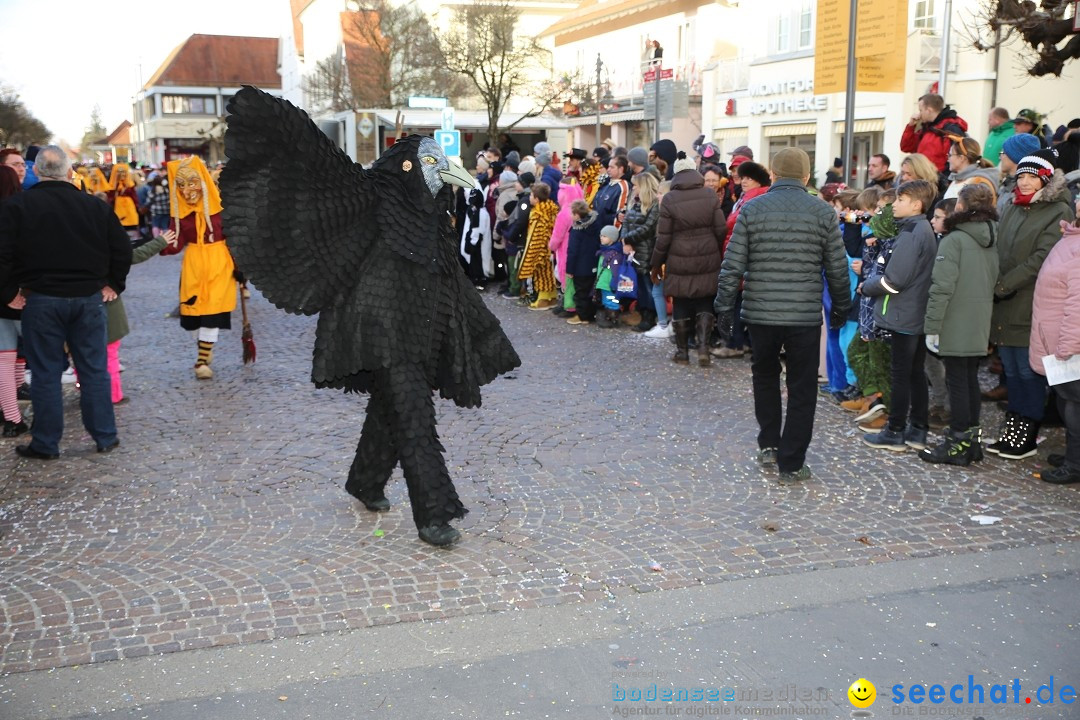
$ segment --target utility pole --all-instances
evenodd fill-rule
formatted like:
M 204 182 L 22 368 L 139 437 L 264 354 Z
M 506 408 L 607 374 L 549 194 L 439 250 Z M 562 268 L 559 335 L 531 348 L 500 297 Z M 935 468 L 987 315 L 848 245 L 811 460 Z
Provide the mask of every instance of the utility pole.
M 845 105 L 844 144 L 843 159 L 846 184 L 851 184 L 854 169 L 853 164 L 854 130 L 854 114 L 857 77 L 856 41 L 858 0 L 851 0 L 849 20 L 849 30 Z
M 601 137 L 601 75 L 602 63 L 600 54 L 598 52 L 596 60 L 596 94 L 595 98 L 596 106 L 596 146 L 600 145 Z
M 660 121 L 661 117 L 660 112 L 661 103 L 660 102 L 662 66 L 662 61 L 658 61 L 654 66 L 655 78 L 655 120 L 654 143 L 660 141 Z

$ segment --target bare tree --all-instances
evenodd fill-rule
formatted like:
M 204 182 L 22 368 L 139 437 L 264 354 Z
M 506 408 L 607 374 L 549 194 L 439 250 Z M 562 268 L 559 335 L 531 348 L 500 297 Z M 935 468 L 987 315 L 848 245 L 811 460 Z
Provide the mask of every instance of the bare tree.
M 30 144 L 47 142 L 52 134 L 43 123 L 33 116 L 26 108 L 16 92 L 8 87 L 1 87 L 0 92 L 0 146 L 9 145 L 25 147 Z
M 456 95 L 464 86 L 462 80 L 446 69 L 438 40 L 427 19 L 415 4 L 394 5 L 390 0 L 369 0 L 361 9 L 350 13 L 342 28 L 343 43 L 334 54 L 316 63 L 315 70 L 306 78 L 305 87 L 315 104 L 334 111 L 378 107 L 399 107 L 405 105 L 409 96 L 421 94 Z
M 550 75 L 551 54 L 533 38 L 515 33 L 520 13 L 511 0 L 478 0 L 455 10 L 456 20 L 440 37 L 447 69 L 465 78 L 471 83 L 487 110 L 489 142 L 495 143 L 500 130 L 499 119 L 513 96 L 531 97 L 533 108 L 504 129 L 508 129 L 525 119 L 539 114 L 566 94 L 558 82 L 533 80 L 538 76 Z
M 1023 62 L 1028 75 L 1039 77 L 1049 75 L 1060 76 L 1065 64 L 1080 57 L 1080 34 L 1073 33 L 1073 17 L 1068 11 L 1075 6 L 1075 0 L 1042 0 L 1037 4 L 1032 0 L 982 0 L 980 7 L 965 24 L 969 38 L 975 48 L 982 51 L 993 49 L 1018 36 L 1027 47 Z

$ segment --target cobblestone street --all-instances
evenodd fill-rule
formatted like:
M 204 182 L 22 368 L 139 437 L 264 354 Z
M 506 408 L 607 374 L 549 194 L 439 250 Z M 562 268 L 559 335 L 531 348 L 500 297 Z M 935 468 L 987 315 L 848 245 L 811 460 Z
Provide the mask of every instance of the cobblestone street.
M 365 398 L 315 390 L 308 379 L 316 319 L 284 314 L 255 293 L 249 305 L 259 354 L 255 365 L 242 366 L 239 310 L 215 350 L 213 381 L 194 380 L 195 341 L 166 315 L 175 306 L 179 259 L 161 257 L 134 268 L 124 298 L 133 329 L 121 348 L 127 403 L 116 408 L 122 446 L 100 456 L 80 425 L 75 386 L 66 386 L 67 430 L 58 462 L 22 461 L 6 440 L 0 450 L 0 672 L 12 673 L 461 615 L 530 609 L 770 575 L 1076 541 L 1080 504 L 1077 488 L 1048 486 L 1035 477 L 1045 459 L 1011 463 L 992 456 L 972 470 L 926 465 L 912 453 L 877 452 L 863 446 L 849 414 L 821 399 L 808 463 L 815 475 L 804 487 L 786 488 L 757 466 L 749 360 L 714 361 L 712 369 L 672 365 L 669 344 L 627 331 L 570 326 L 546 312 L 530 312 L 490 291 L 484 296 L 522 356 L 523 367 L 484 388 L 484 407 L 473 411 L 439 400 L 440 429 L 452 475 L 470 514 L 457 524 L 464 536 L 450 551 L 430 548 L 416 536 L 399 470 L 387 491 L 394 508 L 384 516 L 369 513 L 342 490 L 363 420 Z M 1040 458 L 1064 445 L 1061 428 L 1049 428 Z M 983 527 L 969 518 L 981 514 L 1001 516 L 1002 522 Z M 994 428 L 1001 412 L 986 403 L 984 425 Z

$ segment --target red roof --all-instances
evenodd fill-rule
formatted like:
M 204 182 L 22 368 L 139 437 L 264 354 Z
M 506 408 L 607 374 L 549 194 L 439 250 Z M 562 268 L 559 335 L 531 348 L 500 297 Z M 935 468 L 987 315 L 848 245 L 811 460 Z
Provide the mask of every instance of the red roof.
M 145 85 L 147 89 L 156 85 L 179 86 L 235 87 L 245 83 L 263 88 L 281 88 L 281 79 L 277 69 L 278 55 L 278 38 L 194 34 L 171 53 Z
M 104 144 L 113 145 L 130 145 L 130 130 L 131 124 L 129 120 L 124 120 L 105 140 Z

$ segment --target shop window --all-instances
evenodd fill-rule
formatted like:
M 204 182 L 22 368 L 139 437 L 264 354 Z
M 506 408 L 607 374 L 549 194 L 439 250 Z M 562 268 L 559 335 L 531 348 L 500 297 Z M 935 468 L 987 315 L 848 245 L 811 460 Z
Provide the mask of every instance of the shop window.
M 924 29 L 933 30 L 935 27 L 935 15 L 934 0 L 916 0 L 915 5 L 915 10 L 914 27 Z

